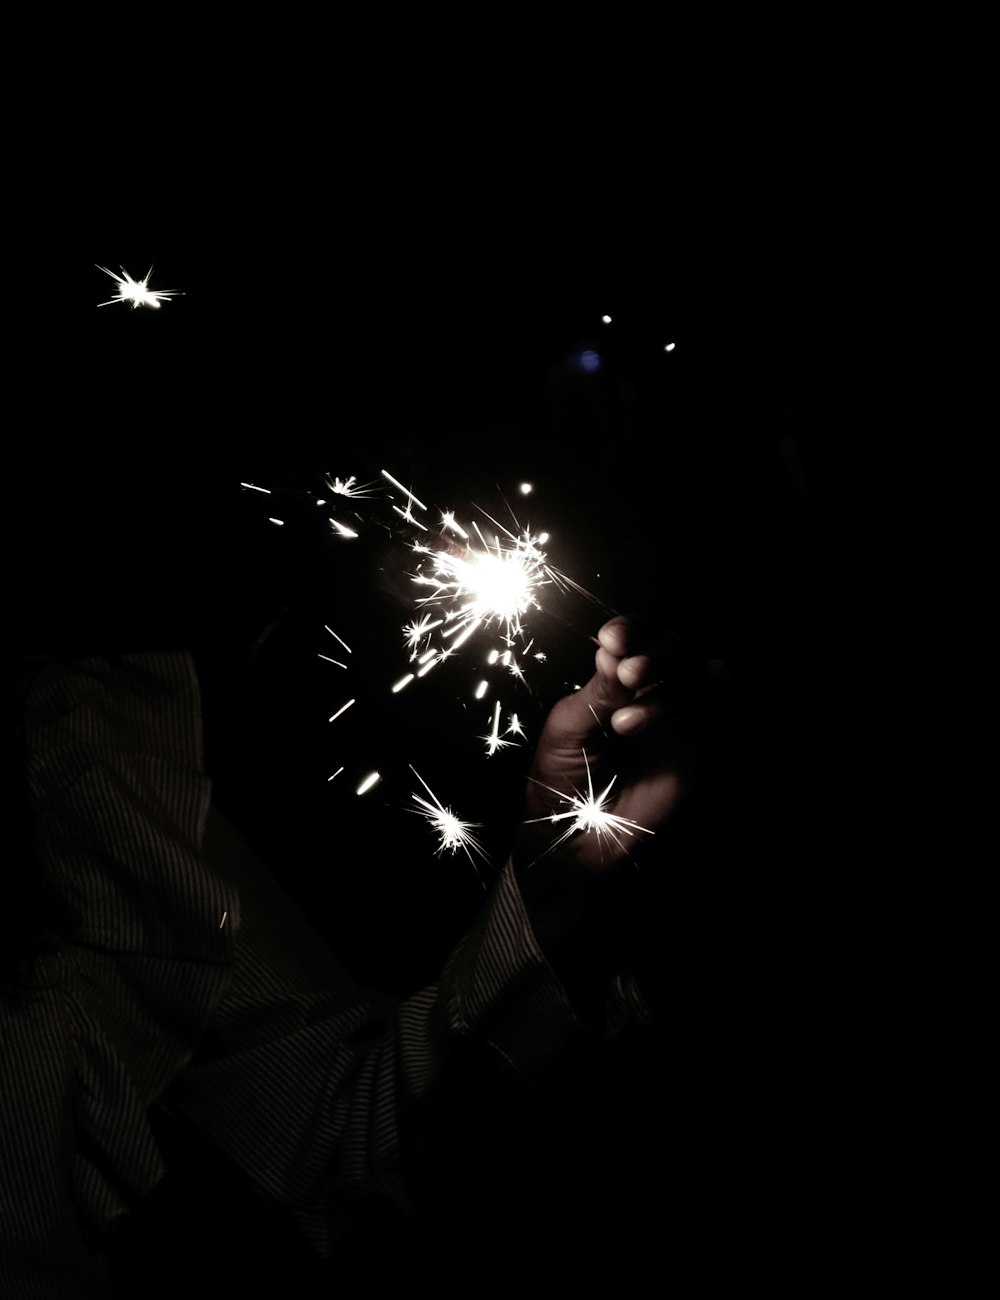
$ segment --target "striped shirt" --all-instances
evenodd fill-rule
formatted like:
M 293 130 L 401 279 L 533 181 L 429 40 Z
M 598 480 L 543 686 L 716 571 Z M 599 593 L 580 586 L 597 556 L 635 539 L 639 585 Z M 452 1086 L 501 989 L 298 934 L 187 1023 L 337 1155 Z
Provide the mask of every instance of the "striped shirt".
M 320 1256 L 333 1254 L 359 1204 L 382 1200 L 405 1212 L 418 1198 L 456 1088 L 521 1095 L 581 1038 L 590 1034 L 538 946 L 511 865 L 503 870 L 470 931 L 454 950 L 437 982 L 402 1000 L 359 985 L 212 803 L 202 747 L 200 687 L 194 664 L 186 652 L 34 660 L 17 683 L 34 838 L 34 864 L 78 920 L 57 950 L 40 956 L 32 985 L 0 1000 L 4 1100 L 0 1115 L 0 1293 L 4 1300 L 42 1300 L 110 1295 L 101 1244 L 111 1226 L 161 1181 L 165 1166 L 148 1117 L 157 1105 L 207 1137 L 265 1198 L 289 1209 Z M 608 1001 L 604 1035 L 614 1035 L 647 1012 L 631 983 L 622 977 Z

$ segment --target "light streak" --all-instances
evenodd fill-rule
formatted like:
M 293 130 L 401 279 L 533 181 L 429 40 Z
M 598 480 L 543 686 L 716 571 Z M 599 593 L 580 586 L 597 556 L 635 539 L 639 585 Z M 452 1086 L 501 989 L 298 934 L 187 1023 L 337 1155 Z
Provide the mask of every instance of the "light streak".
M 354 653 L 343 639 L 327 625 L 324 624 L 324 630 L 326 631 L 338 641 L 348 653 Z
M 147 288 L 152 271 L 152 266 L 143 279 L 135 281 L 122 266 L 122 276 L 96 263 L 97 268 L 112 278 L 120 287 L 115 298 L 97 304 L 98 307 L 119 302 L 131 302 L 133 310 L 141 306 L 159 308 L 162 302 L 176 296 L 183 296 L 180 291 L 163 290 L 159 291 L 152 291 Z
M 362 781 L 356 789 L 356 794 L 359 796 L 366 793 L 382 780 L 379 771 L 373 771 Z
M 412 492 L 385 470 L 380 471 L 384 477 L 407 496 L 409 500 L 417 505 L 421 510 L 426 510 L 427 506 L 422 503 Z
M 332 722 L 342 715 L 346 710 L 356 703 L 356 699 L 352 698 L 345 702 L 327 721 Z

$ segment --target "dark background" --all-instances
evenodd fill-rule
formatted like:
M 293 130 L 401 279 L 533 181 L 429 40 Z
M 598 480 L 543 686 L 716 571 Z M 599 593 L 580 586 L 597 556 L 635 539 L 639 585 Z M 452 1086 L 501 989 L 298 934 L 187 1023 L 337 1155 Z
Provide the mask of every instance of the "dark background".
M 205 681 L 208 760 L 221 805 L 364 979 L 403 993 L 432 977 L 481 900 L 484 881 L 461 856 L 438 855 L 402 781 L 387 779 L 365 806 L 326 778 L 344 756 L 421 767 L 444 802 L 500 818 L 500 848 L 524 753 L 484 759 L 454 675 L 380 708 L 395 666 L 406 593 L 372 531 L 350 553 L 315 524 L 325 474 L 377 482 L 384 467 L 429 504 L 471 514 L 478 503 L 516 503 L 516 483 L 531 480 L 530 525 L 552 531 L 551 560 L 601 601 L 571 601 L 543 628 L 550 661 L 527 715 L 588 672 L 591 633 L 611 608 L 641 613 L 725 662 L 735 684 L 733 738 L 715 776 L 661 846 L 661 868 L 645 876 L 637 934 L 661 1023 L 581 1077 L 557 1076 L 518 1135 L 498 1121 L 499 1175 L 449 1226 L 471 1260 L 501 1233 L 511 1262 L 535 1257 L 614 1271 L 620 1259 L 706 1270 L 785 1268 L 863 1229 L 838 1198 L 857 1098 L 838 1048 L 866 935 L 851 912 L 855 877 L 836 855 L 838 812 L 850 797 L 854 677 L 842 647 L 863 658 L 868 633 L 846 577 L 864 546 L 876 425 L 865 390 L 882 291 L 856 259 L 852 235 L 867 177 L 839 175 L 836 136 L 780 138 L 734 119 L 683 141 L 637 125 L 649 103 L 537 121 L 488 113 L 460 131 L 461 100 L 413 117 L 402 102 L 387 119 L 246 96 L 234 85 L 212 96 L 212 111 L 149 109 L 122 90 L 82 127 L 72 119 L 25 163 L 10 308 L 14 430 L 7 482 L 14 634 L 31 648 L 132 638 L 194 647 Z M 288 1269 L 303 1293 L 317 1280 L 295 1244 L 174 1135 L 179 1170 L 123 1248 L 123 1266 L 161 1258 L 167 1290 L 186 1267 L 182 1238 L 209 1252 L 206 1276 Z M 342 696 L 316 655 L 339 618 L 358 635 L 358 709 L 334 739 L 326 720 Z M 102 303 L 115 289 L 100 265 L 181 293 L 156 311 Z M 234 1211 L 205 1241 L 200 1231 L 223 1186 Z M 269 524 L 270 501 L 240 483 L 271 487 L 285 527 Z

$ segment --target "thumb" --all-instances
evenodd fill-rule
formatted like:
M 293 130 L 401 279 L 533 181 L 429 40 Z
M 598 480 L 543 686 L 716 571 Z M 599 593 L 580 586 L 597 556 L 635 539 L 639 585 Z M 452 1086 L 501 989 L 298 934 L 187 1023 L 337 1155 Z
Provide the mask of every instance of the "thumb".
M 610 728 L 611 717 L 617 710 L 632 702 L 637 692 L 623 683 L 619 675 L 619 666 L 628 648 L 628 625 L 625 617 L 617 617 L 604 625 L 598 632 L 594 672 L 583 687 L 560 700 L 551 710 L 545 729 L 547 741 L 555 747 L 579 750 L 595 732 L 606 734 Z

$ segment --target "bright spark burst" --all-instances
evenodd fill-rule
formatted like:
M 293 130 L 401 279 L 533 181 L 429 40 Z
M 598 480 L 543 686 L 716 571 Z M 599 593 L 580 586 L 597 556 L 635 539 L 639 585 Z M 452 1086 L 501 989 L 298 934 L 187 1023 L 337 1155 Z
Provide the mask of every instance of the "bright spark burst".
M 461 847 L 478 872 L 473 854 L 488 863 L 486 852 L 473 833 L 482 824 L 462 821 L 448 808 L 443 805 L 411 763 L 411 769 L 430 797 L 429 801 L 416 792 L 411 796 L 416 807 L 409 810 L 423 817 L 434 829 L 440 838 L 436 852 L 440 856 L 446 849 L 454 853 Z
M 135 281 L 122 266 L 122 276 L 96 263 L 97 268 L 115 280 L 119 287 L 117 297 L 96 305 L 100 306 L 111 305 L 118 302 L 131 302 L 133 310 L 141 306 L 159 308 L 162 302 L 176 296 L 183 296 L 181 292 L 168 290 L 153 291 L 148 288 L 148 283 L 152 273 L 152 266 L 143 279 Z
M 373 494 L 368 490 L 375 485 L 370 483 L 359 485 L 355 475 L 342 480 L 339 476 L 326 475 L 325 480 L 326 484 L 330 491 L 336 495 L 357 499 L 370 499 Z
M 551 844 L 548 851 L 552 851 L 578 832 L 593 833 L 599 838 L 610 838 L 623 852 L 627 847 L 622 835 L 632 836 L 634 831 L 649 834 L 655 833 L 633 820 L 615 814 L 609 810 L 609 796 L 617 777 L 613 777 L 600 795 L 595 797 L 589 763 L 584 751 L 584 758 L 587 769 L 587 795 L 577 791 L 570 797 L 548 786 L 544 787 L 569 805 L 568 811 L 530 819 L 531 823 L 548 821 L 554 824 L 569 820 L 569 826 Z
M 425 545 L 415 546 L 413 550 L 427 557 L 413 576 L 414 583 L 432 588 L 430 594 L 419 598 L 418 605 L 441 604 L 446 606 L 445 621 L 455 624 L 446 635 L 464 637 L 481 626 L 501 625 L 507 644 L 523 634 L 523 618 L 531 608 L 539 609 L 538 589 L 554 580 L 554 575 L 534 537 L 528 531 L 504 541 L 499 535 L 489 544 L 477 528 L 481 546 L 468 545 L 460 552 L 435 549 Z

